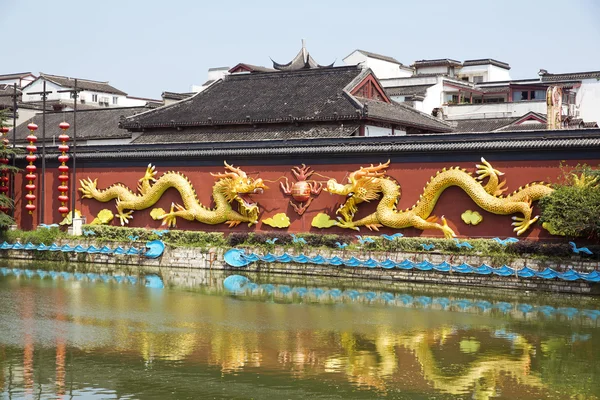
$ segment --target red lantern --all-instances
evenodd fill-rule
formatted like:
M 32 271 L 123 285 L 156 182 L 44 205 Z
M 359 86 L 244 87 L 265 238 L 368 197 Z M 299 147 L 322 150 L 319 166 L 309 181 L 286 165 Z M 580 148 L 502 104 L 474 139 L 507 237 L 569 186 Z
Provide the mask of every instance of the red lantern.
M 4 136 L 9 132 L 9 127 L 2 126 L 0 129 L 0 133 L 2 136 L 2 148 L 4 155 L 0 159 L 0 164 L 7 165 L 9 161 L 5 154 L 6 148 L 10 141 Z M 0 193 L 8 196 L 9 188 L 9 181 L 8 170 L 2 169 L 0 172 Z M 4 206 L 3 205 L 0 209 L 4 213 L 8 212 L 9 208 Z
M 69 174 L 68 176 L 69 168 L 66 164 L 69 159 L 67 152 L 70 147 L 66 144 L 70 139 L 66 132 L 70 127 L 70 124 L 63 122 L 58 125 L 63 132 L 58 138 L 61 143 L 58 147 L 58 149 L 62 154 L 57 158 L 61 164 L 58 168 L 60 174 L 58 178 L 61 183 L 58 187 L 59 194 L 58 199 L 61 203 L 61 206 L 57 209 L 65 218 L 69 210 L 67 205 L 68 199 L 67 194 L 69 190 L 68 186 Z
M 28 210 L 29 214 L 33 214 L 33 212 L 36 208 L 34 201 L 37 199 L 34 193 L 36 186 L 34 182 L 36 178 L 35 171 L 36 173 L 36 167 L 34 163 L 38 157 L 34 154 L 37 149 L 35 145 L 37 138 L 34 134 L 38 127 L 35 123 L 31 123 L 27 126 L 31 133 L 27 138 L 29 145 L 25 148 L 29 151 L 29 155 L 26 156 L 26 160 L 30 163 L 26 167 L 27 174 L 25 178 L 29 181 L 25 188 L 29 191 L 25 197 L 28 202 L 26 206 L 26 210 Z

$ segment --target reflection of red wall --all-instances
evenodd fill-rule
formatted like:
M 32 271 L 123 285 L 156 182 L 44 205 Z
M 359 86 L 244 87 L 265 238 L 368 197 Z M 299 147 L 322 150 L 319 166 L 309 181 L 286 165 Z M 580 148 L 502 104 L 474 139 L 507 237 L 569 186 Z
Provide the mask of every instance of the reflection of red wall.
M 446 190 L 440 198 L 433 214 L 438 216 L 445 215 L 457 235 L 468 237 L 502 237 L 513 236 L 511 216 L 493 215 L 481 209 L 459 188 L 453 187 Z M 303 216 L 298 216 L 289 204 L 291 197 L 284 195 L 277 182 L 267 182 L 269 189 L 263 194 L 254 196 L 261 207 L 261 220 L 284 211 L 290 218 L 293 224 L 286 230 L 290 232 L 356 233 L 352 231 L 335 228 L 321 230 L 311 227 L 311 222 L 316 213 L 323 212 L 335 218 L 335 211 L 344 199 L 324 191 L 315 199 Z M 417 201 L 426 183 L 435 172 L 445 167 L 459 165 L 471 171 L 475 170 L 475 162 L 447 163 L 392 163 L 387 172 L 402 185 L 402 195 L 398 207 L 402 209 L 409 208 Z M 491 161 L 495 168 L 503 172 L 510 192 L 527 183 L 540 180 L 555 182 L 561 174 L 558 161 Z M 125 167 L 113 166 L 91 167 L 78 164 L 77 179 L 89 178 L 98 180 L 98 188 L 103 189 L 116 182 L 120 182 L 134 190 L 145 171 L 145 167 Z M 200 202 L 207 206 L 211 204 L 211 190 L 215 179 L 208 173 L 224 171 L 222 166 L 201 166 L 163 167 L 157 166 L 158 177 L 168 170 L 176 170 L 186 174 L 196 188 Z M 172 202 L 182 203 L 178 193 L 175 189 L 169 189 L 157 203 L 148 209 L 134 212 L 129 226 L 158 228 L 161 224 L 150 217 L 151 208 L 159 207 L 168 210 Z M 56 166 L 48 166 L 46 176 L 46 223 L 59 222 L 63 217 L 56 211 L 60 204 L 57 199 L 58 173 Z M 264 180 L 275 180 L 285 175 L 292 182 L 296 181 L 289 169 L 300 163 L 273 165 L 246 165 L 242 162 L 234 162 L 251 176 L 259 176 Z M 16 177 L 16 217 L 20 228 L 27 229 L 39 223 L 40 200 L 32 218 L 25 209 L 23 172 Z M 250 228 L 243 224 L 231 230 L 222 224 L 213 226 L 179 219 L 177 229 L 232 232 L 255 231 L 281 231 L 259 222 L 257 226 Z M 360 164 L 312 164 L 312 169 L 321 175 L 335 178 L 340 182 L 345 181 L 347 174 L 359 168 Z M 106 208 L 116 212 L 114 200 L 104 203 L 89 199 L 82 199 L 78 193 L 76 206 L 90 222 L 101 209 Z M 461 221 L 461 214 L 467 209 L 479 211 L 484 219 L 478 226 L 468 226 Z M 402 231 L 406 236 L 442 236 L 440 231 L 421 231 L 410 228 Z M 548 237 L 548 233 L 537 224 L 527 234 L 529 238 Z M 362 205 L 355 219 L 363 217 L 374 209 L 376 202 Z M 572 166 L 587 160 L 569 161 Z M 593 166 L 597 161 L 587 161 Z M 314 175 L 313 179 L 325 179 Z M 112 224 L 118 225 L 116 217 Z M 385 228 L 381 232 L 392 231 Z M 38 181 L 38 197 L 40 197 Z M 362 228 L 362 234 L 367 228 Z

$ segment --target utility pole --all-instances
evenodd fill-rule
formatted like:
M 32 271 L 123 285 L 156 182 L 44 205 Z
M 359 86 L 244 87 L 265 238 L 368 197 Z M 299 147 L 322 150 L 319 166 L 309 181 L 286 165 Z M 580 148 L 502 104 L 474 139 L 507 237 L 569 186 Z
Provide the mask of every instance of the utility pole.
M 83 89 L 78 89 L 78 80 L 74 78 L 74 88 L 69 90 L 60 90 L 56 92 L 61 93 L 71 93 L 73 98 L 74 103 L 73 120 L 73 138 L 72 155 L 73 165 L 72 163 L 73 171 L 73 178 L 71 188 L 71 206 L 72 226 L 75 219 L 76 195 L 77 191 L 76 190 L 77 183 L 76 182 L 76 148 L 77 144 L 76 140 L 77 134 L 76 125 L 77 107 L 78 93 Z
M 45 205 L 46 201 L 45 192 L 45 177 L 46 155 L 46 140 L 45 131 L 46 125 L 45 121 L 46 113 L 46 103 L 47 95 L 54 92 L 52 91 L 46 91 L 46 82 L 44 79 L 42 92 L 31 92 L 27 94 L 34 95 L 38 94 L 41 95 L 42 101 L 42 165 L 42 171 L 40 180 L 41 186 L 41 196 L 40 219 L 41 223 L 46 223 L 45 218 Z

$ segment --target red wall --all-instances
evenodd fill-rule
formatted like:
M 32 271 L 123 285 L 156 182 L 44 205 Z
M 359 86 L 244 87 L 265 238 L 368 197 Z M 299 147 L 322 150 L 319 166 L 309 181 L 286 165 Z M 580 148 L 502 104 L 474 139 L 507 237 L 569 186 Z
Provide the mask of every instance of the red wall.
M 211 225 L 179 219 L 177 229 L 232 232 L 255 231 L 317 232 L 354 234 L 359 232 L 336 228 L 322 230 L 310 227 L 313 217 L 321 211 L 335 218 L 335 210 L 343 201 L 343 197 L 323 192 L 315 199 L 303 216 L 298 216 L 289 204 L 291 197 L 284 195 L 277 182 L 266 182 L 269 189 L 261 195 L 253 195 L 260 205 L 261 215 L 258 225 L 248 228 L 244 223 L 230 230 L 225 224 Z M 477 207 L 461 189 L 453 187 L 446 190 L 439 200 L 433 214 L 438 216 L 445 215 L 457 235 L 464 237 L 503 237 L 513 236 L 511 216 L 493 215 Z M 446 163 L 392 163 L 387 172 L 402 185 L 402 195 L 398 207 L 402 209 L 409 208 L 417 201 L 425 184 L 435 172 L 443 168 L 458 165 L 471 171 L 475 170 L 476 161 L 450 164 Z M 555 182 L 562 173 L 559 167 L 559 161 L 499 161 L 489 160 L 495 168 L 505 173 L 509 193 L 521 186 L 533 181 Z M 77 179 L 87 178 L 98 179 L 98 188 L 103 189 L 119 181 L 135 191 L 139 179 L 144 175 L 145 167 L 90 167 L 78 165 Z M 168 170 L 176 170 L 185 174 L 195 186 L 200 202 L 206 205 L 211 204 L 211 190 L 215 179 L 208 173 L 225 171 L 221 166 L 199 167 L 171 167 L 157 166 L 158 177 Z M 22 197 L 25 191 L 23 180 L 25 173 L 21 171 L 16 178 L 16 209 L 15 214 L 19 227 L 27 230 L 40 223 L 40 181 L 37 182 L 38 207 L 32 216 L 24 209 L 26 202 Z M 60 204 L 57 199 L 58 173 L 55 167 L 48 166 L 46 174 L 45 224 L 60 222 L 63 218 L 56 210 Z M 248 175 L 266 180 L 276 180 L 285 175 L 291 183 L 296 181 L 289 168 L 299 164 L 275 165 L 246 165 L 242 162 L 234 162 L 235 166 L 240 166 Z M 154 221 L 150 216 L 151 208 L 160 207 L 168 211 L 172 202 L 182 203 L 178 193 L 175 189 L 169 189 L 157 204 L 145 210 L 135 211 L 129 226 L 159 228 L 161 221 Z M 115 199 L 105 204 L 92 199 L 84 199 L 78 194 L 75 208 L 82 211 L 89 224 L 101 209 L 107 208 L 116 213 Z M 335 178 L 343 183 L 349 173 L 359 168 L 360 164 L 309 165 L 319 174 Z M 282 211 L 290 217 L 292 224 L 287 230 L 280 230 L 261 223 L 260 221 Z M 467 209 L 479 211 L 484 220 L 477 226 L 465 225 L 461 219 L 461 214 Z M 422 232 L 416 229 L 410 228 L 401 231 L 407 236 L 441 236 L 441 232 L 436 230 Z M 538 223 L 524 235 L 530 238 L 549 237 L 548 233 Z M 371 204 L 362 204 L 356 219 L 362 218 L 375 208 L 376 201 Z M 586 160 L 576 160 L 568 164 L 586 163 Z M 598 161 L 587 159 L 588 164 L 595 165 Z M 370 232 L 363 226 L 360 233 L 364 234 Z M 391 233 L 390 229 L 385 228 L 381 232 Z M 112 225 L 120 224 L 116 217 Z M 325 179 L 313 175 L 314 179 Z

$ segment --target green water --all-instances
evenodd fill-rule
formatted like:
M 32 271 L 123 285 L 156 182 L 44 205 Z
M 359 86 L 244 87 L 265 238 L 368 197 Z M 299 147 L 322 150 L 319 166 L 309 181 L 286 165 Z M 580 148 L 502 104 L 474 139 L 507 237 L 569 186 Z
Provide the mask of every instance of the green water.
M 168 399 L 370 399 L 379 397 L 394 399 L 600 399 L 600 319 L 594 310 L 600 310 L 600 299 L 594 298 L 389 283 L 245 275 L 257 284 L 253 290 L 233 295 L 223 290 L 223 280 L 229 273 L 184 270 L 160 271 L 166 289 L 150 289 L 139 283 L 118 283 L 109 276 L 95 281 L 71 275 L 41 278 L 32 271 L 56 267 L 37 265 L 7 267 L 28 268 L 30 277 L 24 273 L 0 275 L 0 392 L 3 398 L 115 398 Z M 114 273 L 120 275 L 138 274 L 130 270 Z

